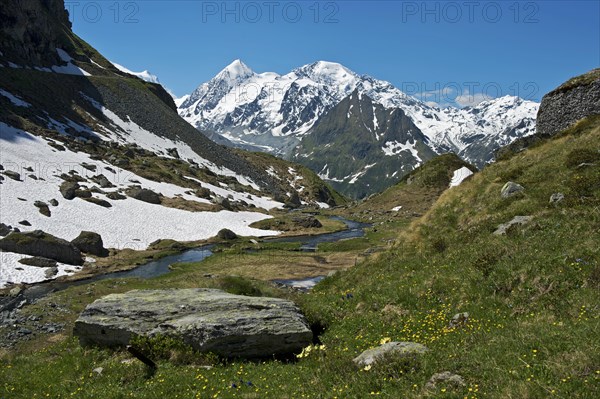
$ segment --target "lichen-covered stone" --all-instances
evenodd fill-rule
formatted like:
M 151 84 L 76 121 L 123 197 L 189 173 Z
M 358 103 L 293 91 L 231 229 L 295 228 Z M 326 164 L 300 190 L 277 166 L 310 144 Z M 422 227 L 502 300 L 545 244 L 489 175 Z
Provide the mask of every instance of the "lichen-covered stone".
M 77 320 L 73 332 L 83 345 L 120 346 L 127 345 L 135 335 L 146 336 L 165 335 L 179 338 L 199 351 L 210 352 L 227 357 L 257 358 L 299 352 L 312 342 L 313 335 L 304 317 L 293 302 L 275 298 L 251 297 L 229 294 L 217 289 L 170 289 L 166 290 L 136 290 L 121 294 L 108 295 L 87 306 Z
M 389 342 L 379 346 L 379 347 L 369 349 L 361 353 L 360 355 L 353 359 L 353 362 L 359 366 L 367 366 L 376 363 L 389 355 L 406 356 L 419 355 L 424 353 L 429 350 L 422 344 L 411 342 Z

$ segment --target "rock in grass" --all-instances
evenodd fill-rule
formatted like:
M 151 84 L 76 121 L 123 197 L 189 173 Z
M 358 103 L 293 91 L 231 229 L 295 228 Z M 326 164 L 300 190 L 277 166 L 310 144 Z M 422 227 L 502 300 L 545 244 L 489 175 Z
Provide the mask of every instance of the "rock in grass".
M 443 372 L 434 374 L 426 384 L 425 387 L 427 389 L 435 389 L 437 386 L 442 385 L 449 386 L 453 388 L 459 388 L 465 386 L 465 382 L 463 377 L 457 374 L 454 374 L 448 371 Z
M 376 363 L 389 355 L 404 356 L 409 356 L 420 355 L 429 350 L 424 345 L 412 342 L 388 342 L 376 348 L 368 349 L 352 360 L 357 366 L 367 366 Z
M 502 187 L 501 192 L 501 197 L 504 198 L 509 198 L 515 195 L 524 191 L 524 187 L 518 184 L 511 181 L 509 181 Z
M 55 260 L 59 262 L 75 265 L 83 265 L 83 260 L 80 250 L 69 242 L 51 235 L 40 230 L 26 233 L 14 232 L 0 240 L 0 250 L 34 256 L 38 256 Z
M 563 201 L 565 197 L 565 195 L 564 194 L 559 192 L 560 193 L 553 193 L 550 198 L 549 203 L 555 205 Z
M 509 229 L 513 227 L 514 226 L 524 225 L 530 222 L 532 218 L 532 216 L 515 216 L 513 219 L 506 223 L 499 225 L 495 231 L 492 233 L 495 235 L 506 235 Z
M 86 307 L 75 323 L 73 334 L 79 337 L 81 345 L 97 345 L 115 347 L 128 345 L 133 336 L 146 336 L 161 335 L 179 338 L 200 352 L 210 352 L 229 358 L 258 358 L 297 353 L 312 343 L 313 335 L 305 318 L 294 303 L 283 299 L 235 295 L 214 289 L 170 289 L 166 290 L 135 290 L 120 294 L 112 294 L 97 300 Z
M 86 231 L 82 231 L 77 238 L 76 238 L 70 242 L 77 247 L 81 251 L 90 254 L 103 257 L 108 256 L 108 250 L 104 248 L 103 243 L 102 237 L 98 233 Z

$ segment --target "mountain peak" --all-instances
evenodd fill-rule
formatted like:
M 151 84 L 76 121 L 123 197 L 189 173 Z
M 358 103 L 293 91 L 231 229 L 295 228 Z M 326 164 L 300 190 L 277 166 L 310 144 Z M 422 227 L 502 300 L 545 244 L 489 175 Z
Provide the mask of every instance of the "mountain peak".
M 254 72 L 245 64 L 239 59 L 236 59 L 223 69 L 217 76 L 217 78 L 229 80 L 242 80 L 254 75 Z

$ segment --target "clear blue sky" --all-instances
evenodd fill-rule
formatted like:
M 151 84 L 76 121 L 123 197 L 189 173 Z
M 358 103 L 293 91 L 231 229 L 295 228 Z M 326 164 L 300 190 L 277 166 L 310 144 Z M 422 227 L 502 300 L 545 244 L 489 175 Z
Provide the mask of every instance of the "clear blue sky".
M 513 94 L 539 101 L 542 95 L 570 77 L 600 66 L 600 1 L 353 1 L 231 1 L 170 0 L 107 1 L 65 0 L 67 8 L 71 9 L 74 31 L 111 60 L 135 71 L 147 70 L 158 76 L 163 85 L 179 96 L 189 93 L 201 83 L 211 78 L 233 60 L 239 58 L 255 71 L 285 73 L 296 67 L 319 60 L 339 62 L 358 73 L 389 81 L 399 88 L 424 100 L 450 104 L 458 95 L 475 94 L 491 96 Z

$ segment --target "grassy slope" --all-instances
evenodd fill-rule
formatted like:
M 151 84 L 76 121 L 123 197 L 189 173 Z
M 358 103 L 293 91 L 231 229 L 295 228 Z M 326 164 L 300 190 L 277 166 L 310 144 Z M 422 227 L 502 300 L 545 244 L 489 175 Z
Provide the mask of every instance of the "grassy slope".
M 326 347 L 292 364 L 276 362 L 216 364 L 212 369 L 163 361 L 156 375 L 148 379 L 140 363 L 121 363 L 128 355 L 104 350 L 82 349 L 70 339 L 43 350 L 6 359 L 0 366 L 0 387 L 12 397 L 128 397 L 176 397 L 303 398 L 363 398 L 375 395 L 392 398 L 434 397 L 439 398 L 597 398 L 600 394 L 600 309 L 600 256 L 598 249 L 600 222 L 598 211 L 600 203 L 600 116 L 585 120 L 560 137 L 491 166 L 456 188 L 446 191 L 426 215 L 401 232 L 393 249 L 323 282 L 311 294 L 295 296 L 312 321 L 328 327 L 320 339 Z M 359 371 L 350 360 L 361 351 L 387 339 L 422 342 L 431 349 L 422 359 L 392 360 L 386 366 Z M 106 281 L 90 288 L 100 292 L 126 290 L 136 286 L 216 285 L 216 281 L 198 276 L 190 279 L 183 269 L 157 281 L 121 285 Z M 446 370 L 463 375 L 467 385 L 457 388 L 442 385 L 433 391 L 423 388 L 432 374 Z M 505 237 L 491 235 L 496 226 L 517 215 L 533 215 L 531 224 L 510 231 Z M 88 300 L 84 286 L 41 302 L 69 303 L 80 309 Z M 501 200 L 499 190 L 507 180 L 517 181 L 527 189 L 523 195 Z M 449 320 L 457 312 L 470 312 L 470 319 L 463 328 L 448 329 Z M 567 198 L 556 206 L 547 203 L 551 193 L 563 192 Z M 102 376 L 92 372 L 95 367 L 103 367 Z

